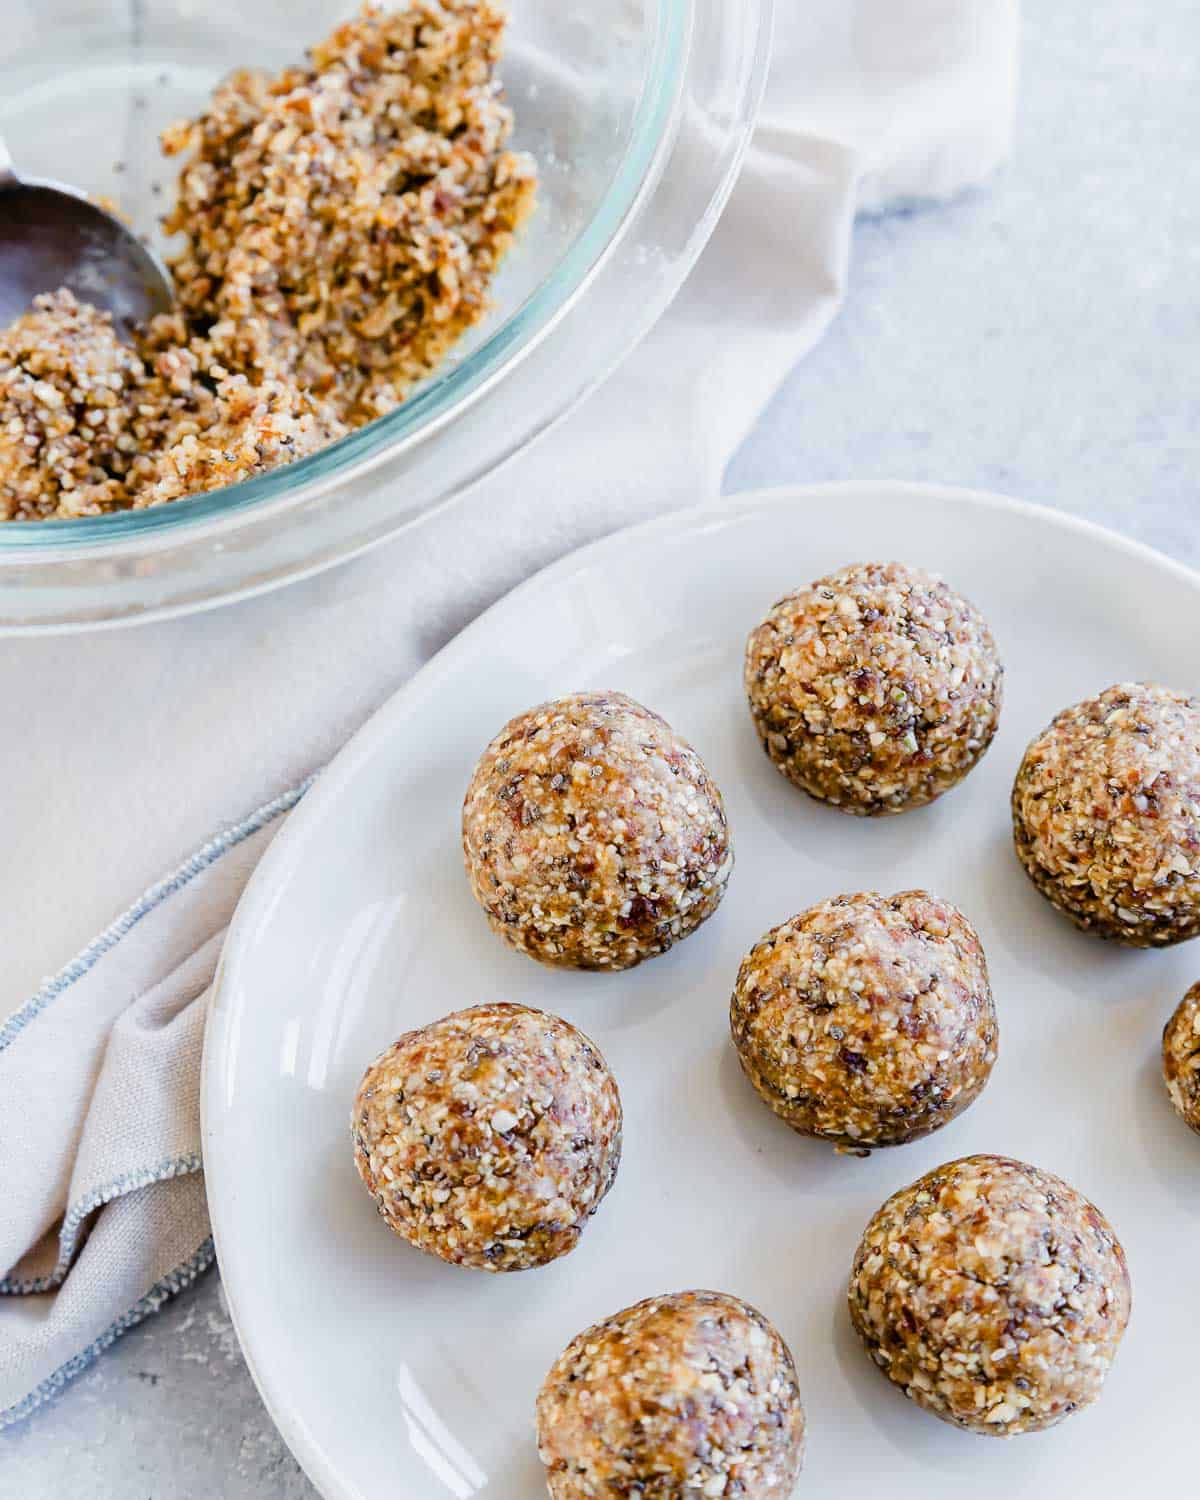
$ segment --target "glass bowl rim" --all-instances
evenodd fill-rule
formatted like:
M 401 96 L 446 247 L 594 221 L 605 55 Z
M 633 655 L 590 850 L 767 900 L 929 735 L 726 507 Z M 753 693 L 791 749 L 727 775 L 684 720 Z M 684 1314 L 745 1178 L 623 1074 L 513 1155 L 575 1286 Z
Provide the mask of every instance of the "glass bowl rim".
M 437 376 L 392 411 L 296 462 L 217 490 L 142 509 L 110 512 L 103 515 L 0 523 L 0 555 L 44 548 L 56 552 L 176 535 L 282 504 L 342 479 L 347 480 L 441 430 L 533 350 L 571 308 L 613 252 L 646 193 L 655 185 L 656 166 L 670 143 L 675 99 L 687 59 L 691 0 L 654 0 L 657 24 L 652 35 L 649 58 L 625 151 L 591 218 L 555 266 L 517 309 L 459 364 Z

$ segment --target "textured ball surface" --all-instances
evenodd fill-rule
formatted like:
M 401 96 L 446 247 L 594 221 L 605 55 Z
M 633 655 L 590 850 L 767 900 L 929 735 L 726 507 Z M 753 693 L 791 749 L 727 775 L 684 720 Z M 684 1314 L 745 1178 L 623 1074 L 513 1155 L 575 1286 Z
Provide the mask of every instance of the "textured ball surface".
M 1011 792 L 1014 840 L 1019 860 L 1041 893 L 1080 928 L 1136 947 L 1162 946 L 1188 939 L 1200 932 L 1200 700 L 1155 684 L 1114 685 L 1099 696 L 1065 709 L 1028 745 Z
M 710 1291 L 690 1291 L 643 1300 L 575 1337 L 551 1368 L 537 1398 L 537 1441 L 553 1500 L 637 1495 L 650 1500 L 683 1500 L 687 1497 L 737 1496 L 745 1500 L 789 1500 L 803 1460 L 805 1422 L 791 1353 L 765 1316 L 734 1297 Z
M 542 1265 L 575 1249 L 584 1227 L 614 1182 L 621 1153 L 622 1110 L 616 1083 L 599 1050 L 582 1032 L 558 1017 L 519 1005 L 500 1003 L 465 1009 L 403 1036 L 367 1068 L 355 1101 L 352 1123 L 356 1167 L 388 1226 L 412 1245 L 449 1262 L 490 1271 L 516 1271 Z
M 1179 1114 L 1192 1130 L 1200 1132 L 1200 982 L 1188 990 L 1164 1028 L 1162 1048 L 1162 1062 L 1164 1078 L 1172 1103 Z
M 848 1294 L 851 1319 L 876 1365 L 913 1400 L 947 1422 L 984 1434 L 1006 1436 L 1047 1428 L 1097 1399 L 1129 1319 L 1131 1294 L 1125 1254 L 1107 1220 L 1082 1195 L 1049 1172 L 1000 1156 L 971 1156 L 940 1167 L 890 1197 L 868 1224 L 853 1263 Z
M 698 754 L 659 716 L 619 693 L 581 693 L 537 707 L 513 719 L 487 747 L 472 777 L 463 806 L 463 847 L 470 884 L 493 929 L 511 946 L 546 964 L 581 969 L 623 970 L 664 951 L 696 929 L 718 907 L 732 868 L 733 855 L 722 797 Z
M 743 959 L 731 1002 L 731 1032 L 743 1069 L 762 1099 L 795 1130 L 856 1151 L 905 1143 L 947 1124 L 971 1104 L 986 1084 L 997 1055 L 998 1028 L 982 946 L 971 924 L 953 905 L 923 891 L 908 891 L 889 897 L 866 892 L 828 899 L 769 932 Z
M 752 719 L 768 755 L 780 771 L 809 795 L 860 816 L 896 813 L 933 801 L 968 773 L 988 748 L 996 729 L 1001 705 L 1003 672 L 989 628 L 977 609 L 934 576 L 898 563 L 867 563 L 846 567 L 780 600 L 747 639 L 744 678 Z

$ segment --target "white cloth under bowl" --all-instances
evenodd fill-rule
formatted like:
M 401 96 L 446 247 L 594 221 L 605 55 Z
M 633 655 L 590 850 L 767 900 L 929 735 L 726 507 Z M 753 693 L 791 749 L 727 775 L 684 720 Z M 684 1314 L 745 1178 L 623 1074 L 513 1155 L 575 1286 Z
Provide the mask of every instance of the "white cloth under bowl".
M 677 303 L 621 371 L 552 434 L 458 505 L 361 561 L 272 595 L 213 613 L 113 633 L 6 643 L 0 656 L 5 862 L 5 1023 L 0 1032 L 0 1275 L 0 1426 L 25 1416 L 124 1330 L 193 1278 L 213 1259 L 200 1156 L 198 1085 L 206 996 L 224 930 L 245 880 L 312 772 L 421 662 L 484 606 L 551 558 L 622 524 L 715 495 L 728 459 L 792 363 L 820 337 L 845 293 L 848 248 L 855 214 L 944 198 L 985 179 L 1009 148 L 1015 85 L 1017 0 L 782 0 L 773 70 L 762 124 L 724 219 Z M 72 953 L 79 955 L 49 982 L 39 976 Z

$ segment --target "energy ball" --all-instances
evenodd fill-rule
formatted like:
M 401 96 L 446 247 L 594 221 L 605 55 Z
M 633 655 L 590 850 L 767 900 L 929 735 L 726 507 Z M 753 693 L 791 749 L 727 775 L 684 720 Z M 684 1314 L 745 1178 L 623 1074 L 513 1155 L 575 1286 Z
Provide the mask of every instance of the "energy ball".
M 1193 1131 L 1200 1132 L 1200 982 L 1189 989 L 1167 1023 L 1163 1033 L 1162 1052 L 1163 1074 L 1172 1103 L 1181 1117 Z
M 792 1356 L 776 1329 L 761 1313 L 734 1297 L 711 1291 L 688 1291 L 644 1300 L 576 1336 L 553 1365 L 539 1392 L 536 1409 L 538 1445 L 553 1500 L 637 1495 L 656 1500 L 725 1496 L 753 1500 L 788 1500 L 802 1466 L 805 1423 Z
M 784 775 L 811 796 L 855 815 L 896 814 L 932 801 L 967 775 L 987 749 L 995 733 L 1001 705 L 1003 673 L 991 632 L 977 608 L 932 575 L 894 562 L 851 565 L 781 599 L 747 639 L 744 678 L 752 719 L 769 758 Z
M 1200 933 L 1200 700 L 1155 684 L 1132 683 L 1112 686 L 1099 696 L 1063 710 L 1028 747 L 1015 778 L 1012 795 L 1013 832 L 1018 858 L 1040 892 L 1080 928 L 1134 947 L 1166 946 Z
M 769 932 L 743 959 L 731 1001 L 731 1033 L 744 1072 L 767 1105 L 798 1133 L 832 1141 L 844 1152 L 903 1144 L 947 1124 L 971 1104 L 987 1082 L 997 1054 L 998 1030 L 984 953 L 974 928 L 952 904 L 916 889 L 888 897 L 870 892 L 829 898 Z
M 463 808 L 463 845 L 469 882 L 494 931 L 514 948 L 548 965 L 578 969 L 623 970 L 662 952 L 696 929 L 719 905 L 734 862 L 722 797 L 697 753 L 657 715 L 621 693 L 579 693 L 535 708 L 511 720 L 485 750 L 470 781 Z
M 448 1262 L 489 1271 L 520 1271 L 545 1264 L 571 1251 L 615 1179 L 621 1152 L 622 1110 L 616 1082 L 598 1048 L 581 1032 L 559 1017 L 520 1005 L 497 1002 L 459 1011 L 402 1037 L 367 1068 L 355 1101 L 352 1123 L 356 1167 L 390 1229 L 416 1247 Z
M 849 1287 L 850 1317 L 875 1364 L 913 1400 L 947 1422 L 985 1435 L 1008 1436 L 1049 1427 L 1097 1399 L 1129 1319 L 1131 1292 L 1125 1253 L 1104 1216 L 1079 1193 L 1051 1173 L 1005 1157 L 978 1154 L 941 1166 L 889 1198 L 868 1224 L 854 1260 Z

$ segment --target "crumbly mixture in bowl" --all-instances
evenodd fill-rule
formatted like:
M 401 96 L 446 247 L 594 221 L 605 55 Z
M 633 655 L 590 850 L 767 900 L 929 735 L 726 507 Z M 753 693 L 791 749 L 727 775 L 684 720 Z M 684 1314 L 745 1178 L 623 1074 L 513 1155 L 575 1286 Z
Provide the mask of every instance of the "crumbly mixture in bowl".
M 1200 1133 L 1200 982 L 1188 990 L 1164 1028 L 1162 1047 L 1162 1063 L 1164 1078 L 1172 1103 L 1179 1114 L 1192 1130 Z
M 467 788 L 462 819 L 463 848 L 470 885 L 493 929 L 511 946 L 548 965 L 621 971 L 664 951 L 696 929 L 720 904 L 734 859 L 722 797 L 698 754 L 660 717 L 621 693 L 580 693 L 536 707 L 510 721 L 485 750 Z
M 1028 747 L 1015 778 L 1012 794 L 1013 833 L 1018 858 L 1041 893 L 1080 928 L 1137 947 L 1164 946 L 1200 934 L 1200 700 L 1156 684 L 1126 683 L 1062 711 Z
M 616 1082 L 598 1048 L 578 1029 L 556 1016 L 520 1005 L 499 1003 L 465 1009 L 403 1036 L 368 1067 L 357 1093 L 351 1120 L 356 1167 L 389 1227 L 412 1245 L 451 1263 L 491 1271 L 517 1271 L 543 1265 L 571 1251 L 615 1180 L 621 1152 L 622 1110 Z
M 155 353 L 146 339 L 136 349 L 119 339 L 108 316 L 63 290 L 37 299 L 33 309 L 0 335 L 0 519 L 65 519 L 151 505 L 225 486 L 316 451 L 349 430 L 332 411 L 281 374 L 228 374 L 213 362 L 204 373 L 178 316 L 157 320 L 162 347 Z
M 977 609 L 935 576 L 897 563 L 867 563 L 846 567 L 778 601 L 747 641 L 744 678 L 751 714 L 766 753 L 781 772 L 810 795 L 852 814 L 869 815 L 896 813 L 933 801 L 963 778 L 985 753 L 994 735 L 1001 707 L 1003 672 L 989 627 Z
M 917 889 L 886 897 L 870 892 L 830 898 L 771 931 L 749 951 L 741 966 L 731 1002 L 731 1032 L 743 1070 L 762 1099 L 797 1132 L 836 1142 L 840 1150 L 858 1152 L 912 1141 L 951 1121 L 974 1101 L 988 1080 L 997 1055 L 998 1029 L 982 944 L 970 923 L 952 904 Z
M 592 1500 L 596 1497 L 641 1496 L 648 1500 L 682 1500 L 686 1497 L 739 1497 L 743 1500 L 789 1500 L 803 1461 L 805 1423 L 792 1356 L 776 1329 L 761 1313 L 732 1296 L 710 1291 L 690 1291 L 646 1299 L 576 1336 L 551 1368 L 536 1401 L 538 1445 L 553 1500 Z
M 849 1288 L 850 1317 L 874 1363 L 914 1401 L 949 1423 L 986 1435 L 1008 1436 L 1049 1427 L 1097 1399 L 1128 1322 L 1132 1294 L 1125 1254 L 1108 1221 L 1088 1200 L 1053 1174 L 1008 1158 L 978 1154 L 941 1166 L 889 1198 L 868 1224 L 854 1259 Z
M 507 11 L 500 0 L 404 0 L 393 6 L 370 5 L 278 76 L 242 69 L 218 86 L 207 113 L 164 133 L 164 150 L 184 158 L 176 204 L 165 220 L 166 232 L 183 236 L 184 248 L 172 263 L 178 307 L 136 331 L 132 347 L 119 342 L 108 316 L 62 292 L 45 298 L 0 336 L 0 519 L 74 517 L 148 506 L 225 486 L 307 454 L 394 408 L 488 309 L 488 287 L 513 235 L 532 209 L 536 180 L 531 159 L 505 148 L 513 123 L 495 74 L 502 50 Z

